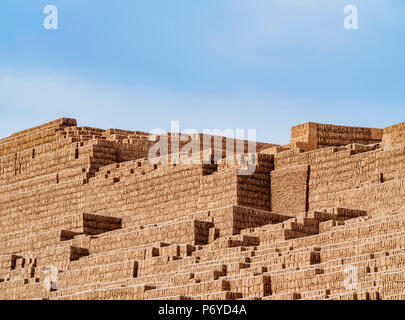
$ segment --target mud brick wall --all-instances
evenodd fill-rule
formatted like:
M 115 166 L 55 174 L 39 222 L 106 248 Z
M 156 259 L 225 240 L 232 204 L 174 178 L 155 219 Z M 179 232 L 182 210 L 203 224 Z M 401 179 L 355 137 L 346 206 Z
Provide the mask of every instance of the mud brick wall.
M 201 180 L 201 188 L 199 193 L 199 197 L 197 211 L 206 210 L 226 206 L 231 204 L 245 206 L 265 210 L 270 210 L 270 175 L 269 170 L 257 168 L 255 173 L 249 176 L 239 175 L 238 169 L 231 169 L 219 171 L 207 176 L 203 176 Z
M 317 128 L 315 124 L 309 122 L 291 127 L 290 147 L 298 147 L 306 150 L 307 151 L 317 149 Z
M 279 223 L 291 217 L 277 214 L 267 211 L 244 207 L 238 206 L 234 206 L 233 211 L 234 226 L 233 227 L 233 234 L 240 234 L 241 230 L 258 227 L 265 225 Z
M 344 267 L 352 264 L 358 266 L 360 286 L 356 298 L 399 298 L 405 291 L 405 286 L 399 280 L 405 266 L 405 213 L 405 147 L 402 143 L 402 124 L 387 129 L 380 149 L 381 130 L 313 124 L 305 124 L 293 130 L 292 145 L 282 147 L 264 143 L 258 144 L 254 174 L 241 176 L 239 169 L 246 169 L 253 154 L 243 154 L 211 164 L 161 163 L 147 160 L 148 150 L 155 143 L 147 133 L 127 130 L 78 127 L 74 119 L 60 119 L 50 123 L 18 133 L 0 141 L 0 299 L 143 299 L 148 298 L 171 299 L 281 299 L 355 298 L 344 286 Z M 45 290 L 43 268 L 54 265 L 58 271 L 58 290 Z M 212 159 L 215 152 L 212 147 L 194 156 L 201 161 L 206 154 Z M 381 287 L 381 281 L 391 282 Z M 201 141 L 204 135 L 195 135 Z
M 110 231 L 116 230 L 117 229 L 121 229 L 122 225 L 122 219 L 98 215 L 84 213 L 80 215 L 80 222 L 76 224 L 76 229 L 71 231 L 77 231 L 75 232 L 91 235 L 95 235 Z
M 257 154 L 245 154 L 241 160 L 239 155 L 231 158 L 225 158 L 218 162 L 218 171 L 203 177 L 201 181 L 201 186 L 198 204 L 198 211 L 226 206 L 232 204 L 266 210 L 270 210 L 270 172 L 274 167 L 274 161 L 272 155 L 256 153 Z M 247 170 L 247 165 L 252 163 L 252 155 L 254 160 L 254 173 L 249 175 L 240 174 L 239 169 Z
M 232 169 L 225 171 L 221 171 L 215 172 L 211 175 L 203 176 L 201 179 L 201 185 L 199 193 L 199 198 L 197 204 L 197 211 L 206 210 L 226 206 L 230 204 L 236 204 L 238 200 L 237 197 L 237 186 L 238 184 L 237 169 Z
M 276 212 L 290 214 L 295 214 L 306 211 L 308 210 L 309 174 L 309 165 L 302 165 L 300 166 L 293 166 L 277 170 L 271 171 L 271 211 Z
M 357 189 L 367 188 L 368 186 L 383 184 L 393 180 L 402 179 L 405 177 L 404 166 L 405 148 L 382 152 L 375 151 L 358 154 L 351 154 L 351 152 L 339 152 L 343 156 L 336 159 L 337 161 L 327 164 L 311 166 L 309 209 L 318 209 L 329 203 L 322 200 L 333 195 L 350 190 L 355 193 Z M 332 175 L 332 181 L 328 180 L 325 175 Z M 392 209 L 396 208 L 397 204 L 392 201 Z M 364 201 L 359 197 L 358 202 Z
M 370 216 L 377 215 L 382 212 L 397 212 L 405 206 L 405 185 L 404 180 L 394 180 L 381 184 L 377 184 L 362 188 L 353 189 L 349 190 L 345 190 L 335 194 L 331 193 L 325 194 L 319 197 L 316 206 L 320 208 L 326 208 L 323 206 L 332 204 L 336 206 L 339 206 L 367 211 Z
M 236 289 L 240 292 L 245 296 L 250 296 L 263 297 L 271 295 L 271 276 L 261 276 L 259 277 L 252 277 L 235 280 L 230 283 L 230 289 Z
M 94 153 L 92 141 L 83 143 L 70 145 L 60 149 L 42 154 L 31 160 L 30 164 L 27 168 L 27 172 L 23 172 L 11 178 L 5 178 L 5 181 L 9 181 L 8 185 L 0 186 L 0 198 L 2 202 L 2 206 L 0 209 L 2 214 L 0 219 L 4 222 L 4 226 L 9 226 L 9 231 L 12 232 L 26 229 L 29 224 L 61 215 L 66 214 L 66 210 L 70 214 L 80 212 L 78 205 L 81 203 L 81 194 L 84 185 L 97 169 L 97 164 L 92 164 L 92 162 L 97 163 L 97 157 Z
M 227 156 L 237 154 L 244 154 L 250 152 L 261 152 L 262 150 L 277 146 L 274 144 L 261 142 L 236 139 L 225 137 L 206 134 L 192 134 L 192 135 L 173 133 L 167 133 L 161 136 L 157 135 L 151 135 L 148 139 L 154 143 L 152 144 L 163 141 L 167 146 L 167 151 L 159 148 L 153 149 L 156 153 L 157 157 L 168 155 L 172 157 L 171 162 L 179 163 L 179 160 L 173 156 L 182 153 L 190 154 L 192 152 L 196 153 L 199 151 L 213 150 L 213 163 L 216 163 Z M 253 145 L 254 150 L 250 150 Z
M 302 148 L 307 151 L 326 147 L 347 145 L 353 143 L 365 144 L 366 145 L 381 142 L 383 131 L 382 129 L 343 126 L 323 124 L 309 122 L 307 123 L 292 127 L 290 145 Z
M 227 157 L 226 156 L 226 152 L 228 149 L 235 154 L 240 153 L 249 153 L 249 144 L 252 144 L 253 141 L 244 140 L 206 134 L 200 134 L 190 135 L 188 139 L 179 139 L 178 134 L 169 134 L 170 139 L 169 140 L 170 146 L 171 148 L 171 143 L 175 142 L 179 144 L 179 148 L 182 149 L 185 145 L 189 145 L 190 147 L 195 144 L 199 145 L 201 151 L 210 148 L 217 149 L 215 148 L 219 147 L 224 151 L 223 158 Z M 261 142 L 255 142 L 255 146 L 256 150 L 253 152 L 259 152 L 265 149 L 276 146 L 278 145 L 274 144 Z M 237 148 L 241 147 L 242 150 L 238 152 Z M 183 134 L 182 134 L 182 137 L 188 136 Z
M 4 233 L 12 233 L 27 230 L 28 226 L 51 218 L 78 212 L 78 205 L 80 202 L 80 195 L 72 190 L 81 188 L 83 183 L 80 179 L 67 182 L 55 183 L 53 185 L 24 190 L 24 185 L 20 185 L 21 189 L 10 194 L 6 193 L 0 197 L 2 203 L 1 216 L 2 225 L 4 229 Z
M 174 218 L 182 217 L 193 212 L 233 204 L 238 204 L 265 209 L 269 209 L 269 173 L 272 163 L 272 157 L 268 155 L 262 155 L 254 175 L 247 177 L 238 176 L 236 166 L 224 171 L 215 171 L 215 165 L 153 164 L 147 161 L 139 160 L 105 166 L 99 169 L 94 178 L 89 178 L 89 184 L 81 195 L 81 211 L 99 213 L 105 215 L 116 216 L 120 215 L 124 216 L 124 226 L 141 225 L 169 221 Z M 113 201 L 105 201 L 109 198 Z
M 140 225 L 168 221 L 177 216 L 182 216 L 196 210 L 199 202 L 204 208 L 211 203 L 215 203 L 215 194 L 210 194 L 204 198 L 204 190 L 200 185 L 200 180 L 212 173 L 215 169 L 209 165 L 201 166 L 164 167 L 159 170 L 154 166 L 146 163 L 140 168 L 138 162 L 134 162 L 132 167 L 127 165 L 120 168 L 119 163 L 144 158 L 153 142 L 149 141 L 148 134 L 115 129 L 106 130 L 84 127 L 76 127 L 76 121 L 71 119 L 61 119 L 51 123 L 19 133 L 5 141 L 11 140 L 20 149 L 3 149 L 9 154 L 1 157 L 1 180 L 5 186 L 0 192 L 2 203 L 2 213 L 1 218 L 10 233 L 9 237 L 15 232 L 25 232 L 31 224 L 63 216 L 67 210 L 69 215 L 78 212 L 87 212 L 116 217 L 124 217 L 124 225 Z M 243 200 L 249 190 L 243 190 L 237 196 L 238 180 L 236 174 L 232 173 L 224 178 L 217 186 L 222 189 L 225 201 L 219 200 L 225 205 L 238 202 L 238 197 Z M 262 177 L 254 178 L 259 184 L 252 186 L 253 190 L 248 196 L 258 207 L 263 208 L 263 201 L 267 201 L 266 196 L 255 197 L 255 191 L 261 183 Z M 273 144 L 261 144 L 267 147 Z M 239 179 L 239 184 L 245 183 Z
M 156 168 L 151 173 L 137 175 L 135 170 L 133 175 L 123 179 L 113 185 L 107 186 L 107 194 L 111 194 L 109 190 L 113 187 L 112 191 L 114 194 L 115 203 L 99 201 L 90 191 L 86 193 L 85 198 L 89 210 L 110 212 L 111 215 L 123 214 L 125 226 L 138 225 L 144 225 L 168 221 L 183 216 L 196 210 L 199 191 L 200 189 L 199 182 L 202 176 L 202 167 L 199 165 L 179 165 L 177 166 L 168 166 L 160 169 Z M 105 197 L 105 194 L 99 193 L 99 197 Z
M 329 148 L 319 149 L 314 151 L 304 152 L 304 150 L 297 148 L 293 148 L 286 151 L 281 152 L 274 155 L 274 169 L 281 169 L 290 166 L 308 164 L 319 162 L 324 162 L 328 158 L 333 157 L 335 153 L 341 151 L 346 150 L 346 147 L 331 147 Z
M 385 151 L 378 149 L 370 149 L 363 147 L 354 145 L 350 145 L 345 147 L 334 147 L 321 149 L 308 152 L 304 152 L 298 149 L 293 149 L 279 153 L 274 156 L 275 170 L 271 173 L 275 175 L 278 170 L 293 170 L 291 168 L 298 165 L 309 165 L 308 196 L 308 209 L 310 210 L 331 207 L 339 204 L 340 202 L 336 200 L 338 196 L 341 198 L 345 195 L 349 195 L 351 189 L 353 194 L 360 194 L 356 190 L 383 183 L 386 183 L 393 180 L 404 179 L 405 175 L 404 169 L 405 151 L 403 147 Z M 397 209 L 399 205 L 392 202 L 392 209 Z M 275 190 L 272 188 L 272 197 Z M 363 201 L 360 197 L 358 203 Z M 304 196 L 301 191 L 300 196 Z M 275 210 L 274 206 L 271 210 Z
M 237 178 L 238 187 L 237 194 L 237 204 L 243 206 L 264 210 L 270 210 L 271 206 L 270 201 L 270 172 L 266 169 L 256 168 L 255 173 L 249 176 L 245 175 L 238 175 Z
M 213 225 L 213 223 L 195 220 L 188 220 L 175 223 L 170 223 L 161 225 L 154 227 L 154 226 L 143 228 L 123 230 L 123 232 L 113 232 L 104 237 L 96 238 L 91 239 L 89 252 L 92 254 L 119 249 L 123 249 L 127 247 L 157 242 L 175 243 L 206 244 L 208 241 L 208 231 Z
M 100 167 L 106 165 L 130 159 L 137 159 L 146 155 L 150 142 L 142 138 L 142 143 L 134 144 L 124 144 L 112 141 L 92 139 L 96 136 L 101 137 L 104 130 L 72 127 L 68 127 L 76 122 L 64 119 L 40 127 L 28 130 L 24 135 L 18 133 L 13 139 L 23 139 L 25 143 L 11 142 L 19 147 L 3 148 L 4 153 L 10 153 L 6 150 L 19 151 L 0 157 L 0 186 L 1 214 L 0 219 L 8 232 L 12 233 L 26 230 L 30 226 L 43 220 L 56 217 L 60 215 L 78 213 L 84 208 L 82 195 L 89 178 L 93 177 Z M 72 142 L 71 138 L 65 137 L 73 132 L 83 142 Z M 27 150 L 22 150 L 21 146 L 31 147 Z M 66 135 L 59 135 L 60 129 Z M 30 148 L 34 146 L 35 150 Z
M 384 149 L 390 149 L 392 148 L 405 146 L 405 123 L 403 122 L 398 124 L 384 128 L 382 143 Z
M 217 236 L 222 237 L 240 234 L 242 230 L 269 224 L 279 223 L 292 217 L 283 215 L 282 215 L 267 211 L 238 205 L 231 205 L 226 207 L 222 207 L 201 212 L 197 212 L 192 215 L 193 219 L 199 219 L 212 222 L 214 227 L 218 232 Z M 216 239 L 214 235 L 212 241 Z
M 59 139 L 60 135 L 58 133 L 64 130 L 64 128 L 72 126 L 76 126 L 76 119 L 67 119 L 63 118 L 45 124 L 40 126 L 25 130 L 19 132 L 14 134 L 9 137 L 0 140 L 0 156 L 19 152 L 26 149 L 30 149 L 43 144 L 55 142 Z
M 39 154 L 32 158 L 32 152 L 23 152 L 10 156 L 6 156 L 1 158 L 2 171 L 1 182 L 10 184 L 10 183 L 28 180 L 32 180 L 50 174 L 56 175 L 59 171 L 77 168 L 83 168 L 89 170 L 91 166 L 90 162 L 91 150 L 91 146 L 87 143 L 82 145 L 72 144 L 66 145 L 62 148 Z
M 103 167 L 94 177 L 90 179 L 85 191 L 81 195 L 81 211 L 98 213 L 113 216 L 124 215 L 124 226 L 141 225 L 163 222 L 195 212 L 235 204 L 269 210 L 270 206 L 269 177 L 270 168 L 258 166 L 254 175 L 250 176 L 239 176 L 236 167 L 232 167 L 227 170 L 213 171 L 210 165 L 152 165 L 138 160 L 121 165 L 116 164 Z M 105 198 L 114 200 L 106 202 Z

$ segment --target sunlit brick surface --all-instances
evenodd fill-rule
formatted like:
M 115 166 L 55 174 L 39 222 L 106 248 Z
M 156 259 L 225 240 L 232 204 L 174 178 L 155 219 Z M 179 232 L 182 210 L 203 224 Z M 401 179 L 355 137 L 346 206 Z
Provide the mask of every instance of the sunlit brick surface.
M 151 139 L 147 133 L 114 129 L 105 130 L 78 126 L 75 119 L 60 119 L 35 128 L 22 131 L 0 141 L 0 299 L 338 299 L 405 299 L 405 127 L 402 123 L 382 130 L 308 123 L 293 127 L 290 144 L 281 146 L 264 143 L 257 143 L 255 171 L 252 175 L 239 175 L 238 169 L 246 166 L 242 162 L 219 161 L 205 164 L 202 159 L 211 159 L 218 150 L 201 146 L 193 163 L 158 163 L 147 158 L 149 150 L 159 138 Z M 221 155 L 225 158 L 227 145 L 223 138 Z M 50 281 L 48 268 L 57 271 Z M 250 159 L 251 155 L 245 154 L 234 158 Z M 194 135 L 191 139 L 203 140 L 203 135 Z

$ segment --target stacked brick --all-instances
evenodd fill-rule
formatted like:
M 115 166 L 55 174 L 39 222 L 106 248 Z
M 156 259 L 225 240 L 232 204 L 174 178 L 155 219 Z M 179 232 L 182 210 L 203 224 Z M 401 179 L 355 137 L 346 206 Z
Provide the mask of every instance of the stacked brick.
M 398 124 L 385 128 L 383 132 L 382 144 L 384 149 L 389 149 L 397 147 L 401 147 L 405 146 L 405 123 L 403 122 Z
M 78 126 L 75 119 L 60 119 L 34 128 L 22 131 L 0 141 L 0 299 L 254 299 L 258 300 L 287 299 L 404 299 L 405 239 L 405 148 L 402 123 L 382 130 L 309 123 L 293 127 L 290 145 L 282 146 L 258 142 L 255 154 L 248 152 L 249 142 L 197 134 L 176 142 L 171 139 L 179 135 L 151 136 L 144 132 L 115 129 L 107 130 Z M 169 154 L 158 153 L 154 159 L 147 160 L 150 148 L 162 138 L 170 140 Z M 197 147 L 192 155 L 181 150 L 184 146 Z M 240 142 L 243 147 L 235 156 L 229 156 Z M 209 146 L 203 144 L 204 140 L 212 141 Z M 178 143 L 179 150 L 170 148 Z
M 354 143 L 357 143 L 367 145 L 381 142 L 383 131 L 382 129 L 344 126 L 308 122 L 306 123 L 292 127 L 291 134 L 290 147 L 296 147 L 304 149 L 307 151 L 334 146 L 342 146 Z
M 281 169 L 271 171 L 271 210 L 277 212 L 282 212 L 292 214 L 306 211 L 308 204 L 308 195 L 309 165 L 301 165 L 297 166 L 291 166 Z

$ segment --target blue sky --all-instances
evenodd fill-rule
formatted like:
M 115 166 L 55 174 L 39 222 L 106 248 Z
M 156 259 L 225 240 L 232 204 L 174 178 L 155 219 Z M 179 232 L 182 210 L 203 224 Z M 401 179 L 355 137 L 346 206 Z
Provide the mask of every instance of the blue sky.
M 169 0 L 1 0 L 0 6 L 0 138 L 16 131 L 62 117 L 78 118 L 79 125 L 149 131 L 156 128 L 170 129 L 170 120 L 179 120 L 181 129 L 256 129 L 259 140 L 283 144 L 289 141 L 290 126 L 308 121 L 364 126 L 383 127 L 405 120 L 405 18 L 405 1 L 401 0 Z M 344 6 L 355 4 L 359 11 L 359 30 L 344 30 Z M 59 12 L 59 30 L 45 30 L 43 26 L 45 5 L 55 5 Z

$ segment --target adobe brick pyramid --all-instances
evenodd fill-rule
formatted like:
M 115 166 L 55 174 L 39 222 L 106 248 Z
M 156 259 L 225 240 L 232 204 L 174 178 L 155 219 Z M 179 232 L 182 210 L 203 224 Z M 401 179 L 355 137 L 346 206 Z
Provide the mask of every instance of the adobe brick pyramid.
M 14 134 L 0 141 L 0 299 L 354 299 L 405 299 L 405 123 L 382 129 L 377 129 L 306 123 L 292 128 L 290 144 L 282 146 L 258 142 L 256 153 L 236 155 L 237 161 L 220 160 L 210 164 L 199 160 L 212 157 L 218 151 L 213 147 L 199 150 L 193 163 L 178 161 L 161 162 L 147 159 L 149 150 L 162 136 L 151 136 L 147 133 L 114 129 L 105 130 L 78 126 L 75 119 L 61 119 Z M 255 173 L 242 176 L 239 170 L 255 156 Z M 201 141 L 205 135 L 192 135 L 189 141 Z M 222 137 L 222 147 L 231 147 Z M 177 154 L 170 154 L 171 159 L 178 159 Z

